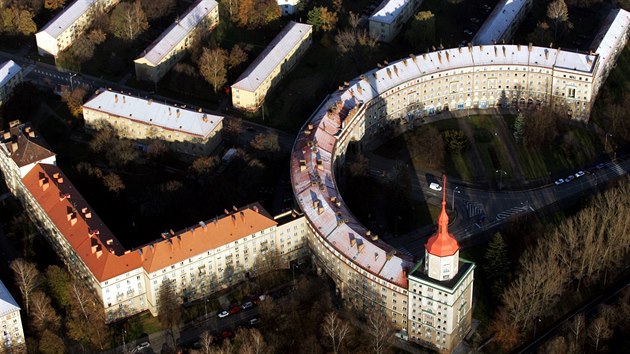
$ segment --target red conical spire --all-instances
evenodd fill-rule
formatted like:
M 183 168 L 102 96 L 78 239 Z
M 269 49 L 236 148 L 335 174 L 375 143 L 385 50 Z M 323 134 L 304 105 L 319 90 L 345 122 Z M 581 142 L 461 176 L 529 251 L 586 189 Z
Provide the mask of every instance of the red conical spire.
M 448 231 L 448 227 L 449 219 L 446 210 L 446 175 L 443 178 L 443 189 L 442 210 L 438 220 L 438 230 L 436 234 L 429 238 L 429 239 L 425 246 L 427 250 L 427 252 L 433 255 L 441 257 L 450 256 L 454 254 L 458 251 L 459 247 L 457 240 Z

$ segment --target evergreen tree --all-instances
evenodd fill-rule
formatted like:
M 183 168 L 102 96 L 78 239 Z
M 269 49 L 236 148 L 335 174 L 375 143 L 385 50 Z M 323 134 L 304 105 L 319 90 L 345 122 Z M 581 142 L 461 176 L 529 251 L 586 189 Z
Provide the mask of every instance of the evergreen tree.
M 507 251 L 507 246 L 500 233 L 496 233 L 489 244 L 484 257 L 485 261 L 484 270 L 487 276 L 487 278 L 491 283 L 491 288 L 493 296 L 499 297 L 502 291 L 509 281 L 510 275 L 509 263 Z
M 525 130 L 525 119 L 523 114 L 519 112 L 515 120 L 513 136 L 517 143 L 522 143 L 524 138 Z

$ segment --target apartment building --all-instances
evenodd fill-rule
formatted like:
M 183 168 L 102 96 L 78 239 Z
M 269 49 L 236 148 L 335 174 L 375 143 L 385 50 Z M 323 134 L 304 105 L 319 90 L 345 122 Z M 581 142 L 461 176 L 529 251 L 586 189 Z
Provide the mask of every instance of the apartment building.
M 285 16 L 294 14 L 298 9 L 298 5 L 300 2 L 300 0 L 277 0 L 278 5 L 280 8 L 282 12 L 282 16 Z
M 218 2 L 211 0 L 198 0 L 180 17 L 168 28 L 144 51 L 140 57 L 134 60 L 136 79 L 150 81 L 156 83 L 183 57 L 189 47 L 195 43 L 195 37 L 202 36 L 219 24 L 219 11 Z
M 96 13 L 109 11 L 120 0 L 76 0 L 67 6 L 57 15 L 44 26 L 40 31 L 35 34 L 39 55 L 50 55 L 57 57 L 60 52 L 71 46 L 75 39 L 79 37 L 91 24 Z
M 15 87 L 23 81 L 22 68 L 12 60 L 10 60 L 1 64 L 0 65 L 0 107 L 9 99 Z
M 25 341 L 24 333 L 22 325 L 19 306 L 0 279 L 0 352 L 4 348 L 10 351 L 12 347 L 24 345 Z
M 109 322 L 147 310 L 156 315 L 159 307 L 158 290 L 164 281 L 172 281 L 184 301 L 191 301 L 215 292 L 243 279 L 249 273 L 260 271 L 260 264 L 271 264 L 278 268 L 288 268 L 290 263 L 306 256 L 307 227 L 303 216 L 297 212 L 290 212 L 272 218 L 259 204 L 225 210 L 225 214 L 193 225 L 177 232 L 170 230 L 154 241 L 133 249 L 125 249 L 94 211 L 56 163 L 54 154 L 37 143 L 43 142 L 27 123 L 12 122 L 10 132 L 2 132 L 0 169 L 8 181 L 13 181 L 9 186 L 12 193 L 22 202 L 34 223 L 73 273 L 95 292 L 101 300 Z
M 385 42 L 390 42 L 395 38 L 409 18 L 415 15 L 423 0 L 383 0 L 379 6 L 369 18 L 369 34 L 380 41 Z
M 267 94 L 294 66 L 312 43 L 312 26 L 291 21 L 274 39 L 237 80 L 232 86 L 232 102 L 234 107 L 250 111 L 256 111 L 262 104 Z
M 630 12 L 622 9 L 613 9 L 605 19 L 589 48 L 592 52 L 600 54 L 600 72 L 594 85 L 595 93 L 601 86 L 614 66 L 616 61 L 626 44 L 628 39 L 628 33 L 630 26 Z
M 86 127 L 97 131 L 102 124 L 107 124 L 114 128 L 121 137 L 136 140 L 141 148 L 145 149 L 151 139 L 159 139 L 167 142 L 172 150 L 192 155 L 207 155 L 217 148 L 222 139 L 223 117 L 206 113 L 200 108 L 196 111 L 189 109 L 184 105 L 171 105 L 118 92 L 103 89 L 99 89 L 83 106 L 83 115 Z
M 498 43 L 505 43 L 510 41 L 514 33 L 526 15 L 531 9 L 533 0 L 501 0 L 494 9 L 472 39 L 473 45 L 488 45 Z

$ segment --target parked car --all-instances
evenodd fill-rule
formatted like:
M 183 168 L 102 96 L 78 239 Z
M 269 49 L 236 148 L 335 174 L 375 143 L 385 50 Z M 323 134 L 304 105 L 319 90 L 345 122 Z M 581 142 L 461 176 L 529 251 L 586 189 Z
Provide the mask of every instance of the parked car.
M 561 178 L 559 179 L 554 182 L 556 186 L 559 185 L 563 184 L 565 182 L 564 179 Z
M 227 311 L 223 311 L 219 313 L 218 316 L 220 318 L 224 318 L 230 315 L 231 314 Z
M 250 326 L 254 326 L 259 324 L 261 322 L 259 318 L 251 318 L 249 322 Z
M 575 173 L 575 177 L 578 178 L 579 178 L 585 175 L 585 172 L 583 171 L 577 171 L 579 172 Z
M 139 352 L 143 351 L 143 350 L 148 348 L 150 347 L 150 343 L 145 341 L 141 343 L 136 346 L 136 351 Z
M 565 181 L 565 183 L 571 182 L 574 178 L 575 180 L 575 176 L 574 175 L 570 175 L 568 176 L 564 179 Z
M 471 18 L 470 17 L 470 21 L 473 23 L 478 23 L 481 21 L 477 18 L 473 18 L 475 17 Z
M 597 170 L 598 169 L 602 169 L 606 167 L 605 163 L 600 163 L 596 165 Z
M 467 29 L 466 28 L 463 32 L 467 35 L 472 35 L 473 33 L 471 30 Z
M 233 307 L 229 310 L 230 315 L 231 314 L 236 314 L 240 312 L 241 311 L 241 307 L 239 306 L 235 306 Z
M 429 188 L 436 191 L 442 191 L 442 186 L 441 186 L 437 183 L 433 182 L 429 184 Z
M 233 338 L 235 333 L 229 330 L 223 330 L 221 335 L 223 339 L 224 338 Z
M 241 305 L 241 307 L 243 310 L 247 310 L 253 308 L 253 304 L 254 305 L 252 302 L 248 301 Z

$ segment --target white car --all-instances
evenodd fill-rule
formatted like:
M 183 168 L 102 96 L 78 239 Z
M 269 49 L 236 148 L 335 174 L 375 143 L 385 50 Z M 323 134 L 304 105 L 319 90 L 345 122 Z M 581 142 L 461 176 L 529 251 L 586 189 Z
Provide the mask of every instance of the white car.
M 564 183 L 565 182 L 564 179 L 561 178 L 559 179 L 554 182 L 556 186 L 557 185 L 560 185 Z
M 433 182 L 429 184 L 429 188 L 436 191 L 442 191 L 442 186 L 441 186 L 437 183 Z
M 579 178 L 585 175 L 585 172 L 583 171 L 577 171 L 579 172 L 575 173 L 575 177 L 578 178 Z
M 143 350 L 148 348 L 150 347 L 150 343 L 148 342 L 142 342 L 136 346 L 136 351 L 139 352 L 143 351 Z
M 229 316 L 230 313 L 227 311 L 223 311 L 219 313 L 218 316 L 220 318 L 224 318 L 228 316 Z

